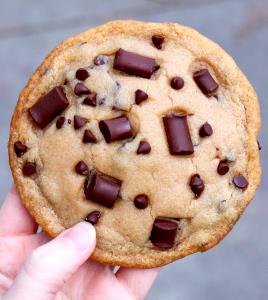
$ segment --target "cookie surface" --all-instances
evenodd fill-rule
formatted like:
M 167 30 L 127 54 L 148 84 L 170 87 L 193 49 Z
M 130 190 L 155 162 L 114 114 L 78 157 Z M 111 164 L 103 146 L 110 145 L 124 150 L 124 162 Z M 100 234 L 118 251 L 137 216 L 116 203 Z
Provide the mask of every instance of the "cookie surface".
M 97 232 L 97 247 L 92 258 L 103 263 L 132 267 L 148 268 L 163 265 L 195 252 L 207 250 L 218 243 L 231 229 L 252 198 L 259 183 L 261 174 L 257 138 L 260 126 L 260 116 L 258 102 L 254 90 L 231 58 L 217 45 L 193 30 L 173 23 L 160 24 L 131 21 L 115 21 L 88 31 L 65 41 L 53 50 L 33 75 L 21 94 L 12 119 L 9 146 L 9 160 L 15 184 L 24 204 L 43 229 L 52 236 L 84 219 L 95 225 Z

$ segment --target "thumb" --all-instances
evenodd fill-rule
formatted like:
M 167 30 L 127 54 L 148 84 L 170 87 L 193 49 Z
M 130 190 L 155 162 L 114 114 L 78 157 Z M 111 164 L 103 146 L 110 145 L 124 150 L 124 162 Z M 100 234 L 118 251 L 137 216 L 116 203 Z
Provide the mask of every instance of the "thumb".
M 19 299 L 31 299 L 45 300 L 54 299 L 55 295 L 63 285 L 77 270 L 88 258 L 94 250 L 96 241 L 95 242 L 96 235 L 94 227 L 90 223 L 82 222 L 61 233 L 58 237 L 46 244 L 34 250 L 18 274 L 13 284 L 3 299 L 10 299 L 14 300 Z

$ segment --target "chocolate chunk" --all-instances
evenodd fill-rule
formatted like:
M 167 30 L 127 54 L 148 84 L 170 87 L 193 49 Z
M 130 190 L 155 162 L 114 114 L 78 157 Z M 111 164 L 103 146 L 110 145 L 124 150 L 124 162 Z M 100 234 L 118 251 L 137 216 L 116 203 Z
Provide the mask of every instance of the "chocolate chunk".
M 84 68 L 79 68 L 76 72 L 76 79 L 83 81 L 89 77 L 89 75 L 88 71 Z
M 243 189 L 246 189 L 248 187 L 248 183 L 247 179 L 244 176 L 240 175 L 236 175 L 238 176 L 234 176 L 233 181 L 234 184 L 237 188 L 245 190 Z
M 100 130 L 104 137 L 106 142 L 108 143 L 123 139 L 132 137 L 133 133 L 132 130 L 131 125 L 127 116 L 123 115 L 112 119 L 104 120 L 103 120 L 99 122 L 99 126 Z
M 91 92 L 84 100 L 83 103 L 84 105 L 88 105 L 94 107 L 96 107 L 96 98 L 97 94 L 95 92 Z
M 183 78 L 182 78 L 178 76 L 174 77 L 173 77 L 170 82 L 171 87 L 176 90 L 182 89 L 184 85 L 184 81 Z
M 103 56 L 96 56 L 94 59 L 94 64 L 98 66 L 101 65 L 105 64 L 105 60 L 104 60 Z
M 192 191 L 195 195 L 196 198 L 198 198 L 204 190 L 205 187 L 202 179 L 201 179 L 199 174 L 196 174 L 192 176 L 190 180 L 190 186 Z
M 137 154 L 146 154 L 150 153 L 151 149 L 151 147 L 149 143 L 145 141 L 140 141 L 137 151 Z
M 118 196 L 121 186 L 121 184 L 110 179 L 108 179 L 97 174 L 93 175 L 92 179 L 88 185 L 88 182 L 85 186 L 84 192 L 86 197 L 86 199 L 94 201 L 109 208 L 112 208 Z
M 217 171 L 219 175 L 226 175 L 224 174 L 228 173 L 229 169 L 228 163 L 225 161 L 220 161 L 217 168 Z
M 57 129 L 61 129 L 64 124 L 66 119 L 64 118 L 66 117 L 61 116 L 63 117 L 60 117 L 57 119 L 56 126 Z
M 219 86 L 218 84 L 213 78 L 209 72 L 208 69 L 201 69 L 193 74 L 193 77 L 196 83 L 202 92 L 208 97 L 212 96 L 217 90 Z
M 69 105 L 69 103 L 64 93 L 63 87 L 59 86 L 56 86 L 47 94 L 43 97 L 29 109 L 29 112 L 33 120 L 39 128 L 43 129 L 45 127 L 58 115 Z
M 153 36 L 152 37 L 152 41 L 155 47 L 160 50 L 161 48 L 162 50 L 162 45 L 164 41 L 164 36 L 160 35 L 155 35 Z
M 148 94 L 143 91 L 139 89 L 135 91 L 135 103 L 138 105 L 142 102 L 148 99 Z
M 88 167 L 85 162 L 81 161 L 80 162 L 79 161 L 75 167 L 76 174 L 77 173 L 81 175 L 87 176 L 89 174 L 89 170 Z
M 90 92 L 88 88 L 82 83 L 78 83 L 75 85 L 74 92 L 77 96 L 78 96 L 86 94 L 89 94 Z
M 150 239 L 154 246 L 165 249 L 169 249 L 169 248 L 173 247 L 178 227 L 178 224 L 174 221 L 157 218 L 156 218 L 154 222 L 151 234 Z
M 211 136 L 213 134 L 213 130 L 211 126 L 208 122 L 207 122 L 203 124 L 199 130 L 199 136 L 202 137 Z
M 82 127 L 86 124 L 88 120 L 85 118 L 81 117 L 77 115 L 75 115 L 74 118 L 74 128 L 77 129 L 81 128 Z
M 134 75 L 149 79 L 152 75 L 155 70 L 156 64 L 156 63 L 155 59 L 148 57 L 143 56 L 130 52 L 126 51 L 122 49 L 120 49 L 116 52 L 113 67 L 115 69 L 126 73 L 132 75 Z
M 164 117 L 163 118 L 164 125 L 168 143 L 169 147 L 170 154 L 175 155 L 191 155 L 194 151 L 188 126 L 187 120 L 187 116 L 185 115 L 179 115 L 171 114 Z
M 14 144 L 14 150 L 17 156 L 17 157 L 21 157 L 28 149 L 28 147 L 20 141 L 16 141 Z
M 96 137 L 93 134 L 89 129 L 87 129 L 84 131 L 83 142 L 84 143 L 96 143 L 97 141 Z
M 134 200 L 134 204 L 136 208 L 140 209 L 144 209 L 148 206 L 149 200 L 148 196 L 144 194 L 139 194 L 141 195 L 137 195 Z
M 97 224 L 101 215 L 100 211 L 92 211 L 94 212 L 89 213 L 85 219 L 85 221 L 91 223 L 93 225 Z
M 30 176 L 36 173 L 36 163 L 32 162 L 26 162 L 23 167 L 23 171 L 22 169 L 24 175 L 26 176 Z

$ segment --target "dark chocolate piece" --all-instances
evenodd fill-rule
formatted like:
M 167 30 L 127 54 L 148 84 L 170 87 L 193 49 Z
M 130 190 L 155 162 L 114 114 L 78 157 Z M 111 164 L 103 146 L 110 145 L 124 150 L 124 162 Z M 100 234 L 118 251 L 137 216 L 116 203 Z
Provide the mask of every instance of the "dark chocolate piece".
M 193 77 L 196 83 L 202 92 L 208 97 L 210 97 L 215 94 L 219 86 L 218 84 L 213 78 L 209 72 L 208 69 L 201 69 L 193 74 Z
M 64 92 L 63 87 L 59 86 L 56 86 L 47 94 L 43 97 L 38 100 L 38 102 L 33 105 L 29 110 L 29 112 L 33 120 L 38 127 L 42 129 L 47 126 L 50 122 L 66 108 L 68 107 L 69 103 Z
M 151 234 L 150 239 L 154 246 L 164 249 L 168 249 L 173 247 L 175 240 L 178 227 L 177 223 L 173 221 L 164 219 L 156 218 L 154 222 Z
M 148 99 L 148 94 L 143 91 L 139 89 L 135 91 L 135 103 L 138 105 L 142 102 Z
M 81 175 L 87 176 L 89 174 L 89 170 L 87 164 L 85 162 L 81 161 L 80 162 L 79 161 L 75 167 L 76 174 L 77 173 Z
M 87 69 L 83 68 L 79 68 L 76 72 L 76 79 L 81 80 L 79 81 L 83 81 L 89 77 L 89 73 L 88 73 Z
M 97 94 L 94 92 L 90 92 L 90 94 L 84 99 L 83 103 L 84 105 L 88 105 L 94 107 L 96 107 L 96 98 Z
M 168 143 L 170 154 L 175 155 L 191 155 L 194 151 L 188 126 L 187 120 L 187 116 L 185 115 L 179 115 L 171 114 L 164 117 L 163 118 L 164 125 Z
M 78 83 L 75 85 L 74 92 L 77 96 L 88 94 L 90 93 L 90 90 L 82 83 Z
M 213 134 L 213 130 L 211 126 L 208 122 L 207 122 L 203 124 L 199 130 L 199 136 L 202 137 L 211 136 Z
M 108 143 L 123 139 L 132 137 L 133 133 L 132 131 L 131 124 L 127 116 L 123 115 L 112 119 L 104 120 L 103 120 L 99 122 L 99 127 L 104 137 L 106 142 Z
M 28 147 L 20 141 L 16 141 L 14 144 L 14 150 L 17 156 L 17 157 L 21 157 L 28 149 Z
M 120 49 L 116 52 L 113 67 L 115 69 L 126 73 L 132 75 L 134 75 L 149 79 L 151 77 L 155 70 L 156 66 L 156 62 L 154 58 L 147 57 L 123 50 L 124 49 Z
M 36 173 L 36 163 L 32 162 L 26 162 L 23 167 L 23 171 L 22 169 L 24 175 L 26 176 L 30 176 Z
M 137 151 L 137 154 L 146 154 L 150 153 L 151 149 L 151 148 L 150 144 L 146 141 L 140 141 Z
M 94 212 L 89 213 L 85 219 L 85 221 L 91 223 L 93 225 L 97 224 L 101 215 L 100 211 L 92 211 Z
M 200 176 L 199 174 L 195 174 L 191 177 L 190 182 L 190 186 L 192 191 L 195 195 L 196 198 L 198 198 L 204 190 L 205 188 L 203 181 Z
M 224 174 L 228 173 L 229 169 L 228 163 L 225 161 L 220 161 L 217 168 L 217 171 L 219 175 L 226 175 Z
M 246 178 L 242 175 L 236 175 L 235 177 L 234 175 L 233 182 L 234 184 L 237 188 L 245 190 L 243 189 L 246 189 L 248 186 L 248 182 Z
M 98 66 L 101 65 L 105 64 L 105 61 L 103 57 L 101 56 L 96 56 L 94 59 L 94 64 Z
M 84 131 L 83 142 L 84 143 L 96 143 L 97 141 L 96 137 L 93 134 L 89 129 L 87 129 Z
M 153 36 L 152 37 L 152 41 L 155 47 L 160 50 L 161 48 L 162 50 L 162 45 L 164 41 L 164 36 L 160 35 L 155 35 Z
M 66 118 L 62 116 L 58 118 L 56 123 L 56 127 L 57 129 L 61 129 L 64 124 L 66 119 L 64 119 Z
M 134 204 L 136 208 L 140 209 L 144 209 L 148 206 L 149 202 L 149 200 L 148 196 L 144 194 L 139 194 L 141 195 L 137 195 L 134 200 Z
M 121 186 L 119 183 L 101 176 L 97 174 L 95 174 L 92 178 L 90 182 L 85 185 L 85 189 L 84 190 L 86 198 L 86 199 L 94 201 L 109 208 L 112 208 L 118 196 Z
M 75 115 L 74 118 L 74 127 L 76 130 L 84 126 L 88 121 L 87 119 L 77 115 Z
M 184 85 L 184 81 L 183 78 L 182 78 L 178 76 L 174 77 L 173 77 L 170 82 L 171 87 L 176 90 L 182 89 Z

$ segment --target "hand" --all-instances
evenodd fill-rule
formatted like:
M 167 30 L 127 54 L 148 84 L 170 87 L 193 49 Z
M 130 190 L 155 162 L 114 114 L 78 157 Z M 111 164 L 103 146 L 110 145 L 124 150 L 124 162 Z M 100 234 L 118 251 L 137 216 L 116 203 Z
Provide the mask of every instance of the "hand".
M 110 267 L 88 260 L 95 247 L 95 229 L 91 224 L 84 222 L 78 224 L 62 233 L 58 237 L 51 241 L 44 232 L 36 233 L 38 226 L 30 216 L 22 204 L 14 187 L 12 187 L 0 211 L 0 300 L 20 300 L 24 299 L 31 300 L 70 299 L 126 300 L 143 299 L 157 275 L 158 269 L 145 270 L 121 268 L 115 275 Z

